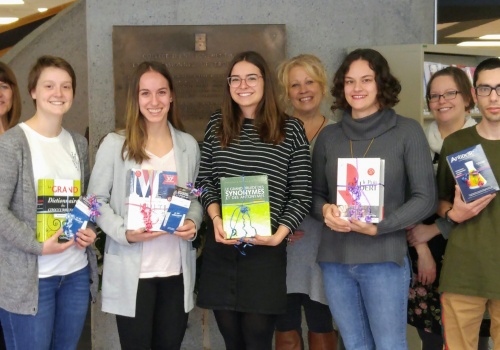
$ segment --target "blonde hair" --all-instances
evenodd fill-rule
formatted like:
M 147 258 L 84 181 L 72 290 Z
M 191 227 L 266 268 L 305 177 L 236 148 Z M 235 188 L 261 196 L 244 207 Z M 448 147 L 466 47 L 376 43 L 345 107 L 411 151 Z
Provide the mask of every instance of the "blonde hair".
M 310 54 L 302 54 L 281 63 L 278 68 L 278 79 L 282 87 L 282 91 L 280 95 L 280 99 L 285 106 L 290 107 L 289 97 L 288 99 L 289 91 L 289 75 L 291 70 L 296 67 L 302 67 L 312 79 L 319 84 L 324 96 L 328 92 L 327 80 L 327 76 L 325 68 L 323 64 L 319 58 Z

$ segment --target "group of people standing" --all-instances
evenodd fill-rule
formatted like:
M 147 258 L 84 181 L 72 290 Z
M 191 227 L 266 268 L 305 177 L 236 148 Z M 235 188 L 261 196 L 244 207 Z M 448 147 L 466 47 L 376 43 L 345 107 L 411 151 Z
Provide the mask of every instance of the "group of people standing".
M 419 327 L 425 350 L 442 348 L 445 340 L 450 349 L 477 349 L 480 325 L 486 307 L 490 310 L 492 339 L 500 342 L 500 285 L 494 274 L 498 265 L 498 202 L 494 193 L 466 205 L 446 164 L 446 155 L 479 143 L 483 145 L 495 175 L 500 176 L 500 162 L 493 158 L 500 139 L 500 59 L 488 59 L 476 67 L 473 89 L 461 69 L 451 67 L 434 74 L 427 87 L 427 102 L 435 120 L 426 133 L 416 121 L 399 115 L 393 110 L 402 86 L 392 74 L 385 58 L 373 49 L 357 49 L 348 54 L 333 77 L 333 111 L 341 110 L 340 122 L 334 123 L 321 112 L 321 103 L 328 90 L 325 68 L 317 57 L 304 54 L 283 62 L 278 69 L 279 90 L 275 75 L 261 55 L 252 51 L 236 54 L 228 66 L 221 107 L 208 121 L 201 152 L 195 139 L 185 132 L 178 110 L 174 80 L 164 63 L 143 62 L 134 69 L 126 98 L 126 128 L 106 135 L 101 144 L 90 176 L 86 139 L 62 128 L 63 116 L 71 107 L 77 83 L 73 69 L 65 60 L 47 55 L 39 58 L 29 74 L 28 89 L 37 109 L 34 116 L 19 125 L 20 103 L 15 77 L 5 64 L 0 66 L 0 102 L 1 132 L 7 130 L 0 138 L 0 254 L 0 316 L 7 348 L 76 349 L 89 303 L 97 291 L 96 260 L 91 246 L 97 236 L 93 224 L 78 232 L 75 240 L 58 244 L 59 231 L 45 242 L 36 241 L 37 179 L 58 178 L 81 180 L 83 192 L 94 194 L 101 204 L 96 222 L 106 234 L 102 288 L 102 311 L 115 314 L 122 349 L 180 349 L 194 301 L 196 250 L 192 245 L 206 213 L 207 229 L 196 305 L 212 310 L 227 349 L 272 349 L 274 337 L 276 350 L 303 349 L 301 307 L 307 319 L 309 349 L 407 349 L 406 321 Z M 202 195 L 193 197 L 183 224 L 172 235 L 162 231 L 149 232 L 144 228 L 129 230 L 126 224 L 127 173 L 131 169 L 152 169 L 177 173 L 177 186 L 194 185 Z M 375 225 L 355 217 L 343 220 L 336 202 L 338 158 L 384 158 L 384 219 Z M 267 175 L 272 235 L 227 239 L 221 209 L 221 178 Z M 483 117 L 477 126 L 466 114 L 476 102 Z

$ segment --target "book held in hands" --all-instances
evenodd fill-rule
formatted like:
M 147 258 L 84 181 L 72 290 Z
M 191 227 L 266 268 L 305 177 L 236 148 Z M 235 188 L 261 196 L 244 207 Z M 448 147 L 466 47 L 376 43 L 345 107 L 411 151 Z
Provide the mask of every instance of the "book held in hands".
M 176 188 L 177 182 L 177 172 L 151 170 L 149 169 L 132 169 L 128 172 L 129 182 L 129 195 L 126 201 L 127 211 L 125 220 L 127 229 L 132 230 L 144 228 L 148 231 L 162 231 L 162 226 Z
M 384 188 L 385 160 L 378 158 L 338 158 L 337 188 L 337 205 L 341 213 L 341 218 L 347 220 L 354 219 L 370 223 L 378 223 L 384 218 Z
M 223 227 L 227 235 L 226 239 L 231 239 L 247 237 L 252 237 L 257 234 L 263 236 L 272 236 L 271 227 L 268 181 L 267 175 L 255 175 L 253 176 L 229 177 L 220 179 Z
M 76 240 L 76 234 L 79 229 L 85 229 L 89 221 L 95 222 L 95 217 L 100 215 L 99 209 L 100 204 L 98 203 L 95 195 L 89 195 L 85 196 L 81 196 L 77 201 L 71 212 L 67 213 L 63 225 L 63 232 L 58 239 L 59 242 L 66 242 L 73 239 Z
M 176 186 L 176 187 L 166 214 L 160 227 L 160 231 L 165 231 L 170 233 L 174 233 L 178 227 L 183 225 L 187 213 L 188 213 L 191 203 L 191 191 L 188 189 Z
M 37 219 L 36 234 L 38 242 L 44 242 L 61 229 L 66 218 L 66 214 L 72 210 L 81 194 L 81 187 L 80 180 L 64 179 L 38 179 L 37 204 L 37 212 L 36 217 Z
M 468 203 L 487 195 L 499 191 L 499 186 L 487 158 L 481 145 L 479 144 L 447 156 L 446 159 L 457 184 L 459 185 L 464 202 Z

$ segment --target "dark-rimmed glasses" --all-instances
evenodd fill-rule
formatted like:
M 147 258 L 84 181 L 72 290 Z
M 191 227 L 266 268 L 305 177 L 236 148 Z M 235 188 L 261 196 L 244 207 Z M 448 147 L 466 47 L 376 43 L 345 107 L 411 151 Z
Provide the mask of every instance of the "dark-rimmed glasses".
M 256 74 L 250 74 L 245 77 L 247 78 L 242 78 L 239 76 L 231 76 L 227 78 L 228 83 L 230 87 L 235 88 L 239 87 L 244 80 L 249 87 L 253 87 L 257 86 L 259 78 L 263 77 Z
M 474 88 L 476 92 L 476 95 L 479 96 L 485 97 L 490 96 L 491 93 L 494 89 L 496 92 L 497 96 L 500 96 L 500 85 L 498 85 L 495 87 L 494 87 L 487 85 L 481 85 L 479 86 Z
M 428 101 L 434 103 L 439 101 L 442 96 L 445 100 L 451 100 L 455 99 L 458 93 L 462 93 L 459 91 L 458 91 L 454 90 L 456 91 L 448 91 L 443 94 L 431 94 L 427 96 Z

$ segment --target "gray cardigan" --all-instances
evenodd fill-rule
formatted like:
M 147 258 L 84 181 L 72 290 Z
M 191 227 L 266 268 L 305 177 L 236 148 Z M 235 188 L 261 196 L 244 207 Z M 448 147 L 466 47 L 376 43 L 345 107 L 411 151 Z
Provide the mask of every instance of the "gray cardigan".
M 36 240 L 36 216 L 37 196 L 35 192 L 33 168 L 29 144 L 24 132 L 20 127 L 16 126 L 5 133 L 0 137 L 0 223 L 0 278 L 0 307 L 10 312 L 29 315 L 36 315 L 38 308 L 38 256 L 42 254 L 43 244 Z M 70 132 L 72 137 L 79 157 L 82 183 L 82 193 L 84 193 L 89 175 L 87 141 L 80 135 Z M 91 290 L 94 301 L 97 293 L 98 282 L 96 257 L 93 249 L 89 247 L 87 251 L 91 273 Z
M 124 223 L 127 184 L 126 179 L 126 172 L 132 168 L 141 168 L 141 165 L 132 160 L 122 160 L 122 148 L 125 137 L 116 133 L 112 133 L 105 137 L 97 153 L 96 158 L 89 185 L 89 193 L 95 194 L 102 204 L 100 208 L 101 216 L 97 218 L 97 223 L 107 235 L 105 248 L 102 293 L 102 311 L 130 317 L 135 317 L 136 297 L 142 257 L 142 243 L 129 243 L 125 237 L 126 230 Z M 200 155 L 198 145 L 194 138 L 188 134 L 177 130 L 169 124 L 172 137 L 179 185 L 184 187 L 187 182 L 194 182 L 198 172 Z M 184 308 L 187 313 L 194 307 L 193 297 L 196 259 L 196 251 L 190 241 L 181 240 L 181 255 L 184 286 Z M 197 199 L 193 199 L 187 217 L 199 228 L 202 221 L 202 208 Z

